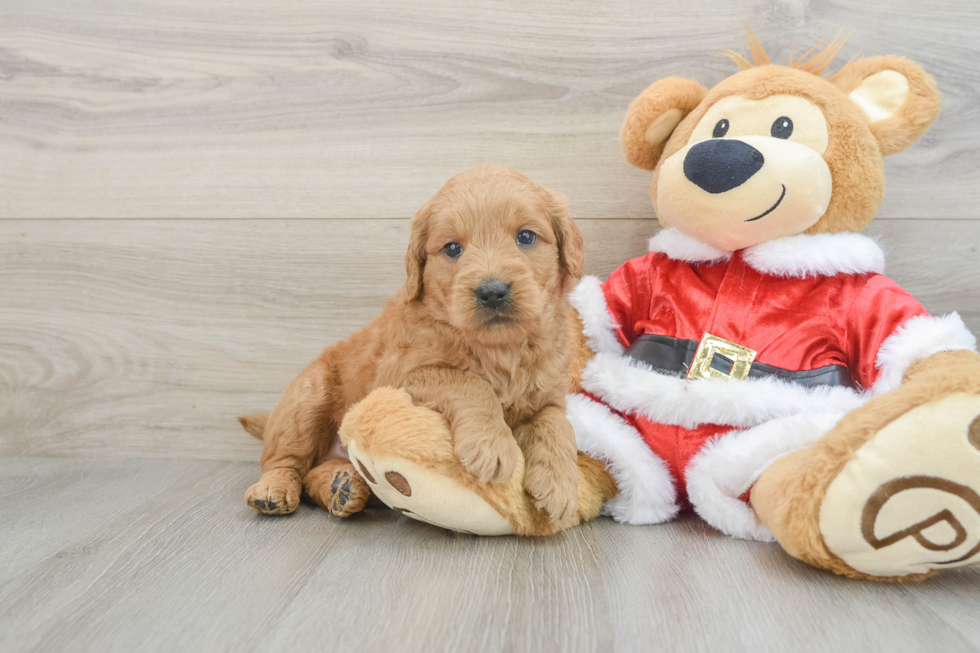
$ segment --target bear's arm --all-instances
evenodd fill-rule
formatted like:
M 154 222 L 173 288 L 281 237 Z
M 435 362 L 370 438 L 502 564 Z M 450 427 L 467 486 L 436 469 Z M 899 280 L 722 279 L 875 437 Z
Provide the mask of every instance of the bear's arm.
M 577 312 L 581 326 L 581 333 L 591 352 L 620 354 L 634 342 L 639 335 L 635 329 L 637 322 L 645 318 L 650 306 L 650 298 L 655 294 L 659 259 L 664 258 L 653 254 L 628 261 L 612 272 L 604 283 L 593 277 L 584 277 L 570 298 Z
M 850 371 L 855 381 L 865 390 L 873 389 L 876 393 L 897 387 L 908 366 L 942 348 L 947 335 L 941 328 L 942 318 L 931 317 L 922 304 L 903 288 L 887 277 L 875 274 L 859 279 L 864 284 L 856 289 L 856 295 L 847 312 L 846 323 L 846 347 Z

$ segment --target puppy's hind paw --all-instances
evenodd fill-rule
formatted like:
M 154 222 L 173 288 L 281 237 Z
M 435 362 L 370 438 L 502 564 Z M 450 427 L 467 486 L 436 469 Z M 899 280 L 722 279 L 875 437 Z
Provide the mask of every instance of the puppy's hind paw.
M 287 515 L 293 513 L 299 505 L 301 485 L 299 474 L 293 469 L 273 469 L 264 473 L 258 482 L 251 486 L 245 493 L 245 502 L 258 513 L 269 515 Z
M 323 463 L 309 472 L 304 481 L 305 491 L 321 508 L 338 517 L 344 518 L 361 511 L 372 493 L 366 481 L 357 472 L 350 461 L 339 459 L 334 459 Z
M 353 470 L 343 470 L 337 472 L 330 485 L 330 500 L 326 507 L 329 512 L 338 517 L 344 518 L 361 511 L 364 507 L 371 493 L 365 481 Z

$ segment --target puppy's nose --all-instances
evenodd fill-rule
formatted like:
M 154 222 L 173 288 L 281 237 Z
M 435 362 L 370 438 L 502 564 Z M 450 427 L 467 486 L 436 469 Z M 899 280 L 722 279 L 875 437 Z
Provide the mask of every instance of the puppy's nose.
M 690 148 L 684 160 L 683 168 L 686 178 L 707 192 L 717 194 L 732 190 L 745 182 L 761 169 L 764 163 L 764 158 L 761 152 L 745 142 L 735 139 L 711 139 L 699 143 Z
M 508 303 L 510 299 L 510 284 L 499 280 L 489 280 L 484 282 L 476 289 L 475 293 L 478 305 L 482 308 L 489 309 L 499 309 L 505 307 Z

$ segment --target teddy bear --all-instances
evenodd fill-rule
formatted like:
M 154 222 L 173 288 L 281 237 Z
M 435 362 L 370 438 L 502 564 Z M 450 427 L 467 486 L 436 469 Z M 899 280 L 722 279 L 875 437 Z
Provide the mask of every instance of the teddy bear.
M 932 317 L 910 294 L 884 275 L 884 253 L 875 241 L 860 233 L 873 217 L 884 195 L 883 157 L 905 149 L 923 135 L 939 114 L 940 97 L 933 79 L 916 64 L 897 55 L 854 59 L 832 75 L 823 74 L 844 42 L 838 39 L 777 65 L 750 34 L 751 60 L 729 51 L 739 70 L 709 90 L 691 79 L 668 78 L 655 82 L 630 104 L 621 132 L 621 146 L 630 164 L 652 172 L 649 194 L 662 229 L 650 239 L 648 255 L 624 263 L 603 282 L 586 276 L 571 295 L 581 326 L 567 411 L 579 444 L 579 510 L 574 519 L 558 525 L 540 517 L 521 489 L 521 464 L 511 479 L 498 485 L 477 482 L 454 458 L 446 420 L 397 389 L 379 388 L 347 413 L 339 435 L 373 491 L 387 505 L 444 528 L 480 534 L 545 535 L 605 513 L 630 525 L 667 522 L 688 506 L 713 527 L 733 537 L 777 542 L 788 554 L 817 567 L 859 580 L 920 580 L 940 570 L 980 563 L 980 362 L 975 339 L 956 313 Z

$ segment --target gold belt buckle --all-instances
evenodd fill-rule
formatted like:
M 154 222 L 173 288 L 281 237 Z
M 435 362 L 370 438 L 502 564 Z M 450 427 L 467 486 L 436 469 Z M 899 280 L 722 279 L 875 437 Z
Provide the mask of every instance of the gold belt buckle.
M 743 380 L 747 378 L 752 364 L 758 352 L 713 335 L 706 333 L 699 344 L 697 351 L 687 374 L 687 378 L 705 380 L 715 378 L 731 380 Z M 721 354 L 733 362 L 731 372 L 727 374 L 711 367 L 711 363 L 715 354 Z

